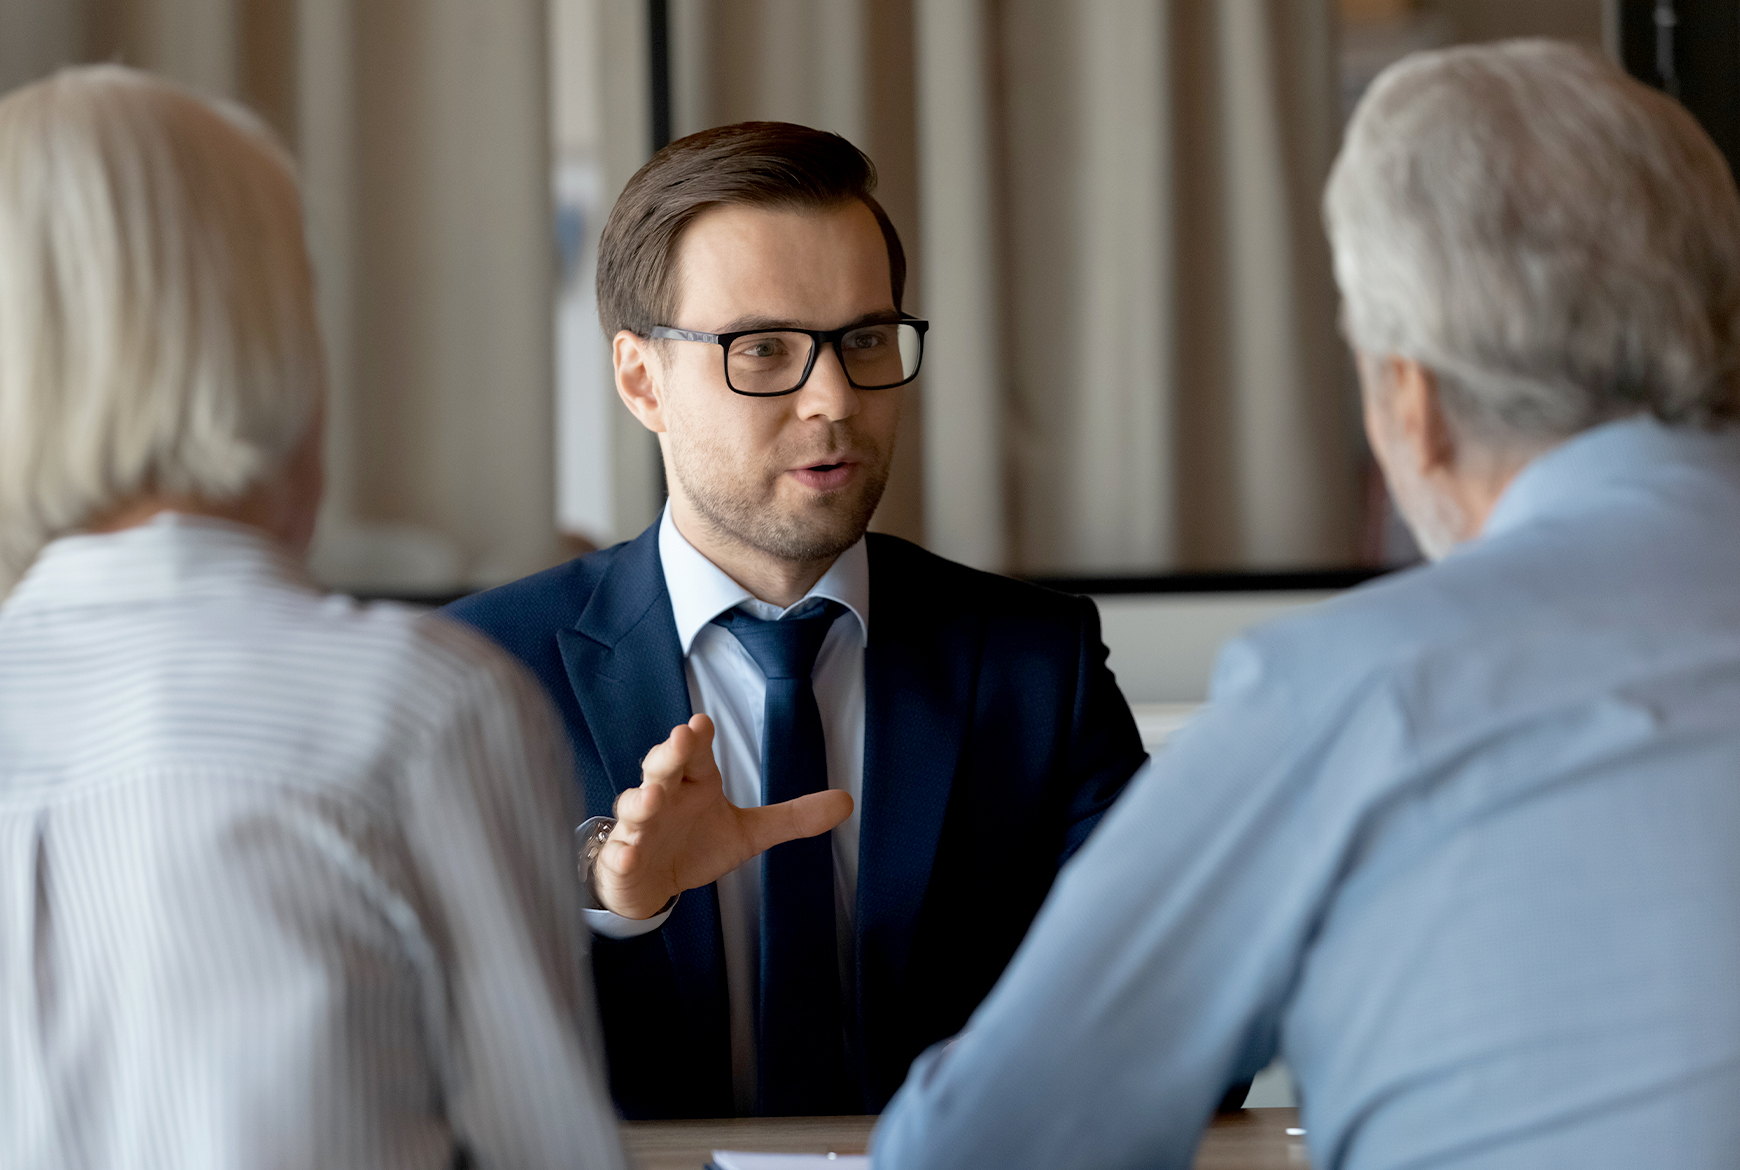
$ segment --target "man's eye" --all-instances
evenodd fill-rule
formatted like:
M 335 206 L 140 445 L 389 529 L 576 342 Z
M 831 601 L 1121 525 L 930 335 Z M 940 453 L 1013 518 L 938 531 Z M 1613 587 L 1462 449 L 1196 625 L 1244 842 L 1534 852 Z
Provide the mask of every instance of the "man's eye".
M 884 330 L 875 329 L 856 332 L 847 335 L 843 340 L 846 347 L 854 349 L 867 349 L 876 348 L 888 344 L 888 339 Z
M 735 351 L 735 356 L 760 359 L 772 358 L 782 356 L 786 351 L 786 346 L 777 338 L 755 338 L 741 341 Z

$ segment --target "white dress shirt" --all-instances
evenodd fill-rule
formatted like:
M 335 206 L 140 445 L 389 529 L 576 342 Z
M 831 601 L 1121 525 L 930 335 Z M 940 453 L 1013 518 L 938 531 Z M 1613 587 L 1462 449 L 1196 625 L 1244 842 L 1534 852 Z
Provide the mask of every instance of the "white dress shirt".
M 481 1166 L 613 1168 L 625 1165 L 603 1076 L 574 865 L 571 766 L 558 724 L 535 683 L 493 646 L 460 626 L 404 608 L 323 597 L 261 532 L 221 522 L 168 514 L 133 530 L 54 541 L 0 608 L 0 1167 L 54 1168 L 450 1167 L 462 1148 Z
M 691 545 L 678 531 L 667 505 L 659 531 L 660 558 L 684 655 L 691 710 L 709 715 L 717 728 L 713 748 L 728 799 L 740 808 L 761 806 L 761 756 L 766 686 L 765 675 L 735 637 L 711 619 L 737 608 L 760 620 L 776 620 L 832 599 L 846 608 L 825 636 L 811 675 L 824 729 L 830 788 L 846 791 L 854 800 L 853 814 L 833 831 L 837 930 L 840 942 L 842 996 L 852 1003 L 852 916 L 855 906 L 864 750 L 864 655 L 869 623 L 869 569 L 863 539 L 844 552 L 802 600 L 785 610 L 757 599 Z M 734 1091 L 739 1113 L 751 1112 L 756 1095 L 755 1006 L 759 985 L 760 861 L 756 858 L 717 882 L 730 1006 Z M 628 920 L 602 910 L 585 912 L 595 931 L 623 939 L 659 928 L 669 912 L 644 921 Z

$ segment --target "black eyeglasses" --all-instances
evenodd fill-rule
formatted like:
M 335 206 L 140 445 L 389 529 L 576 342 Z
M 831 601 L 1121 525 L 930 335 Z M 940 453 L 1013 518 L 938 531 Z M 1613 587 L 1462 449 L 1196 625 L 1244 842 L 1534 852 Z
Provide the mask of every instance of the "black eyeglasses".
M 759 329 L 716 334 L 660 326 L 650 329 L 649 337 L 716 344 L 723 349 L 726 384 L 736 394 L 753 397 L 775 397 L 791 394 L 802 388 L 811 375 L 822 345 L 833 344 L 850 386 L 862 390 L 884 389 L 906 384 L 919 373 L 928 321 L 902 314 L 898 321 L 852 326 L 829 331 L 793 329 Z

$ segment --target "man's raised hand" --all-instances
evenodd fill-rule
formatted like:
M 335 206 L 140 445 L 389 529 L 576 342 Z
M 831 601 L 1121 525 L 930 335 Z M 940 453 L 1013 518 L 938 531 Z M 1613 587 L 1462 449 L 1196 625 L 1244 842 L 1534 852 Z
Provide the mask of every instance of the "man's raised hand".
M 767 807 L 737 808 L 724 797 L 722 779 L 711 750 L 715 727 L 708 716 L 700 713 L 678 728 L 642 760 L 642 784 L 619 795 L 614 811 L 617 821 L 592 870 L 594 890 L 605 908 L 626 918 L 645 919 L 659 912 L 675 894 L 710 883 L 774 845 L 828 831 L 848 818 L 854 805 L 848 793 L 827 789 Z

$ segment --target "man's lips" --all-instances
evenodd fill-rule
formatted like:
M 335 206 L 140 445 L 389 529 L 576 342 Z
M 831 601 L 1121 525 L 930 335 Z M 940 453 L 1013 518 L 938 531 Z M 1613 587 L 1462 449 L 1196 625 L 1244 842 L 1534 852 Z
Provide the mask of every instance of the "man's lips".
M 859 464 L 850 458 L 837 461 L 826 461 L 790 469 L 788 474 L 805 486 L 817 491 L 830 491 L 839 489 L 849 483 L 855 474 Z

